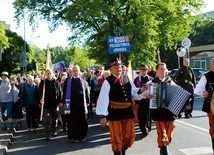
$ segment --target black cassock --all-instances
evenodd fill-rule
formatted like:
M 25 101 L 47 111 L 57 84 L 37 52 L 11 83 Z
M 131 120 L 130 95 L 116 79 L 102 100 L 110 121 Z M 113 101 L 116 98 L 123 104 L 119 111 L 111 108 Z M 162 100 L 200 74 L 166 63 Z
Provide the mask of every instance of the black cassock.
M 81 140 L 82 140 L 86 137 L 88 130 L 87 114 L 85 114 L 85 111 L 83 93 L 82 84 L 79 78 L 72 78 L 71 89 L 71 100 L 70 105 L 71 109 L 70 113 L 68 117 L 68 139 Z M 87 96 L 88 96 L 86 91 L 86 100 L 88 100 Z

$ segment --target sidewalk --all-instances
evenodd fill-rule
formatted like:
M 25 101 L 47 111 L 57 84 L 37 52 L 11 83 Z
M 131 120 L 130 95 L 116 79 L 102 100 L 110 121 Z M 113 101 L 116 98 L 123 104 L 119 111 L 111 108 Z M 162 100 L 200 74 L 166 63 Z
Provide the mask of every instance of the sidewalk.
M 14 130 L 12 131 L 7 131 L 9 130 L 3 131 L 1 131 L 1 128 L 3 127 L 3 123 L 4 122 L 0 121 L 0 155 L 5 155 L 7 152 L 10 146 L 13 139 L 13 135 L 15 132 L 17 128 L 18 124 L 18 120 L 14 120 L 13 122 L 13 126 Z

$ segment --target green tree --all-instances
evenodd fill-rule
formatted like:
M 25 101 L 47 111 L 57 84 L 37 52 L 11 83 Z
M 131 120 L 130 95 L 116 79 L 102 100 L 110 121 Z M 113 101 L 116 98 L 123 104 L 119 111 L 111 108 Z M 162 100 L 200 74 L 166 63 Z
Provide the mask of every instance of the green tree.
M 5 49 L 9 47 L 8 37 L 6 35 L 5 29 L 3 25 L 0 23 L 0 44 L 1 44 L 3 49 Z
M 24 42 L 23 38 L 16 33 L 9 30 L 6 30 L 6 35 L 8 39 L 9 46 L 6 50 L 5 48 L 3 55 L 2 53 L 2 60 L 0 63 L 1 67 L 1 71 L 5 70 L 13 74 L 16 74 L 17 72 L 21 72 L 22 69 L 20 65 L 20 58 L 19 58 L 24 48 Z M 29 65 L 32 62 L 33 58 L 32 52 L 27 45 L 27 51 L 28 58 L 27 60 Z
M 23 10 L 25 9 L 29 14 L 29 21 L 33 28 L 37 28 L 39 19 L 45 19 L 49 24 L 50 31 L 53 31 L 64 22 L 69 26 L 74 35 L 70 37 L 71 41 L 76 41 L 76 39 L 86 41 L 85 47 L 88 51 L 89 57 L 95 59 L 99 63 L 104 64 L 108 64 L 109 60 L 116 55 L 108 55 L 107 38 L 109 36 L 115 36 L 114 31 L 115 27 L 120 27 L 122 31 L 121 35 L 127 35 L 130 37 L 131 45 L 131 53 L 122 54 L 123 61 L 127 64 L 128 60 L 132 60 L 133 67 L 139 67 L 139 64 L 144 63 L 152 63 L 156 62 L 156 52 L 157 48 L 162 48 L 166 50 L 170 49 L 171 50 L 177 48 L 177 42 L 188 36 L 191 31 L 191 24 L 193 21 L 192 13 L 198 12 L 203 5 L 203 0 L 196 0 L 192 1 L 188 0 L 181 0 L 177 1 L 171 0 L 165 1 L 131 0 L 127 1 L 123 0 L 83 0 L 79 1 L 75 0 L 70 1 L 66 0 L 37 0 L 39 1 L 33 0 L 29 1 L 25 0 L 17 0 L 13 3 L 16 10 L 15 16 L 18 22 L 18 24 L 23 17 Z
M 198 46 L 203 45 L 214 44 L 214 20 L 209 16 L 197 16 L 195 21 L 192 27 L 193 27 L 193 29 L 190 35 L 191 43 L 192 41 L 192 46 Z

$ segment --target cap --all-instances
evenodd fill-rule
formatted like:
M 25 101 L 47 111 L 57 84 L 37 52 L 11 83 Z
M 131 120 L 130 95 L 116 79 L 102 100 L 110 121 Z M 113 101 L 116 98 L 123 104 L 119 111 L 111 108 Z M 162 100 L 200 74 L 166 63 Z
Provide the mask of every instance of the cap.
M 148 68 L 148 66 L 146 65 L 141 65 L 140 68 L 140 70 L 147 70 Z
M 9 76 L 8 72 L 4 71 L 1 73 L 1 76 L 4 75 L 8 77 L 9 77 Z
M 123 64 L 122 63 L 120 58 L 114 58 L 116 59 L 112 59 L 110 62 L 110 66 L 108 67 L 115 66 Z

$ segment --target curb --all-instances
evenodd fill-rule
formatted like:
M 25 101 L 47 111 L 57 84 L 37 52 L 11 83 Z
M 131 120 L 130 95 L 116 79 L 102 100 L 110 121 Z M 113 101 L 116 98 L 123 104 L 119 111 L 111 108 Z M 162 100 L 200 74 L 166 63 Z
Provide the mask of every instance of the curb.
M 9 148 L 13 140 L 13 137 L 15 136 L 13 136 L 17 128 L 18 124 L 18 120 L 14 120 L 13 122 L 13 126 L 14 130 L 13 131 L 9 131 L 5 130 L 7 131 L 1 131 L 0 129 L 0 155 L 6 155 Z M 2 128 L 3 124 L 3 122 L 0 122 L 0 128 Z

